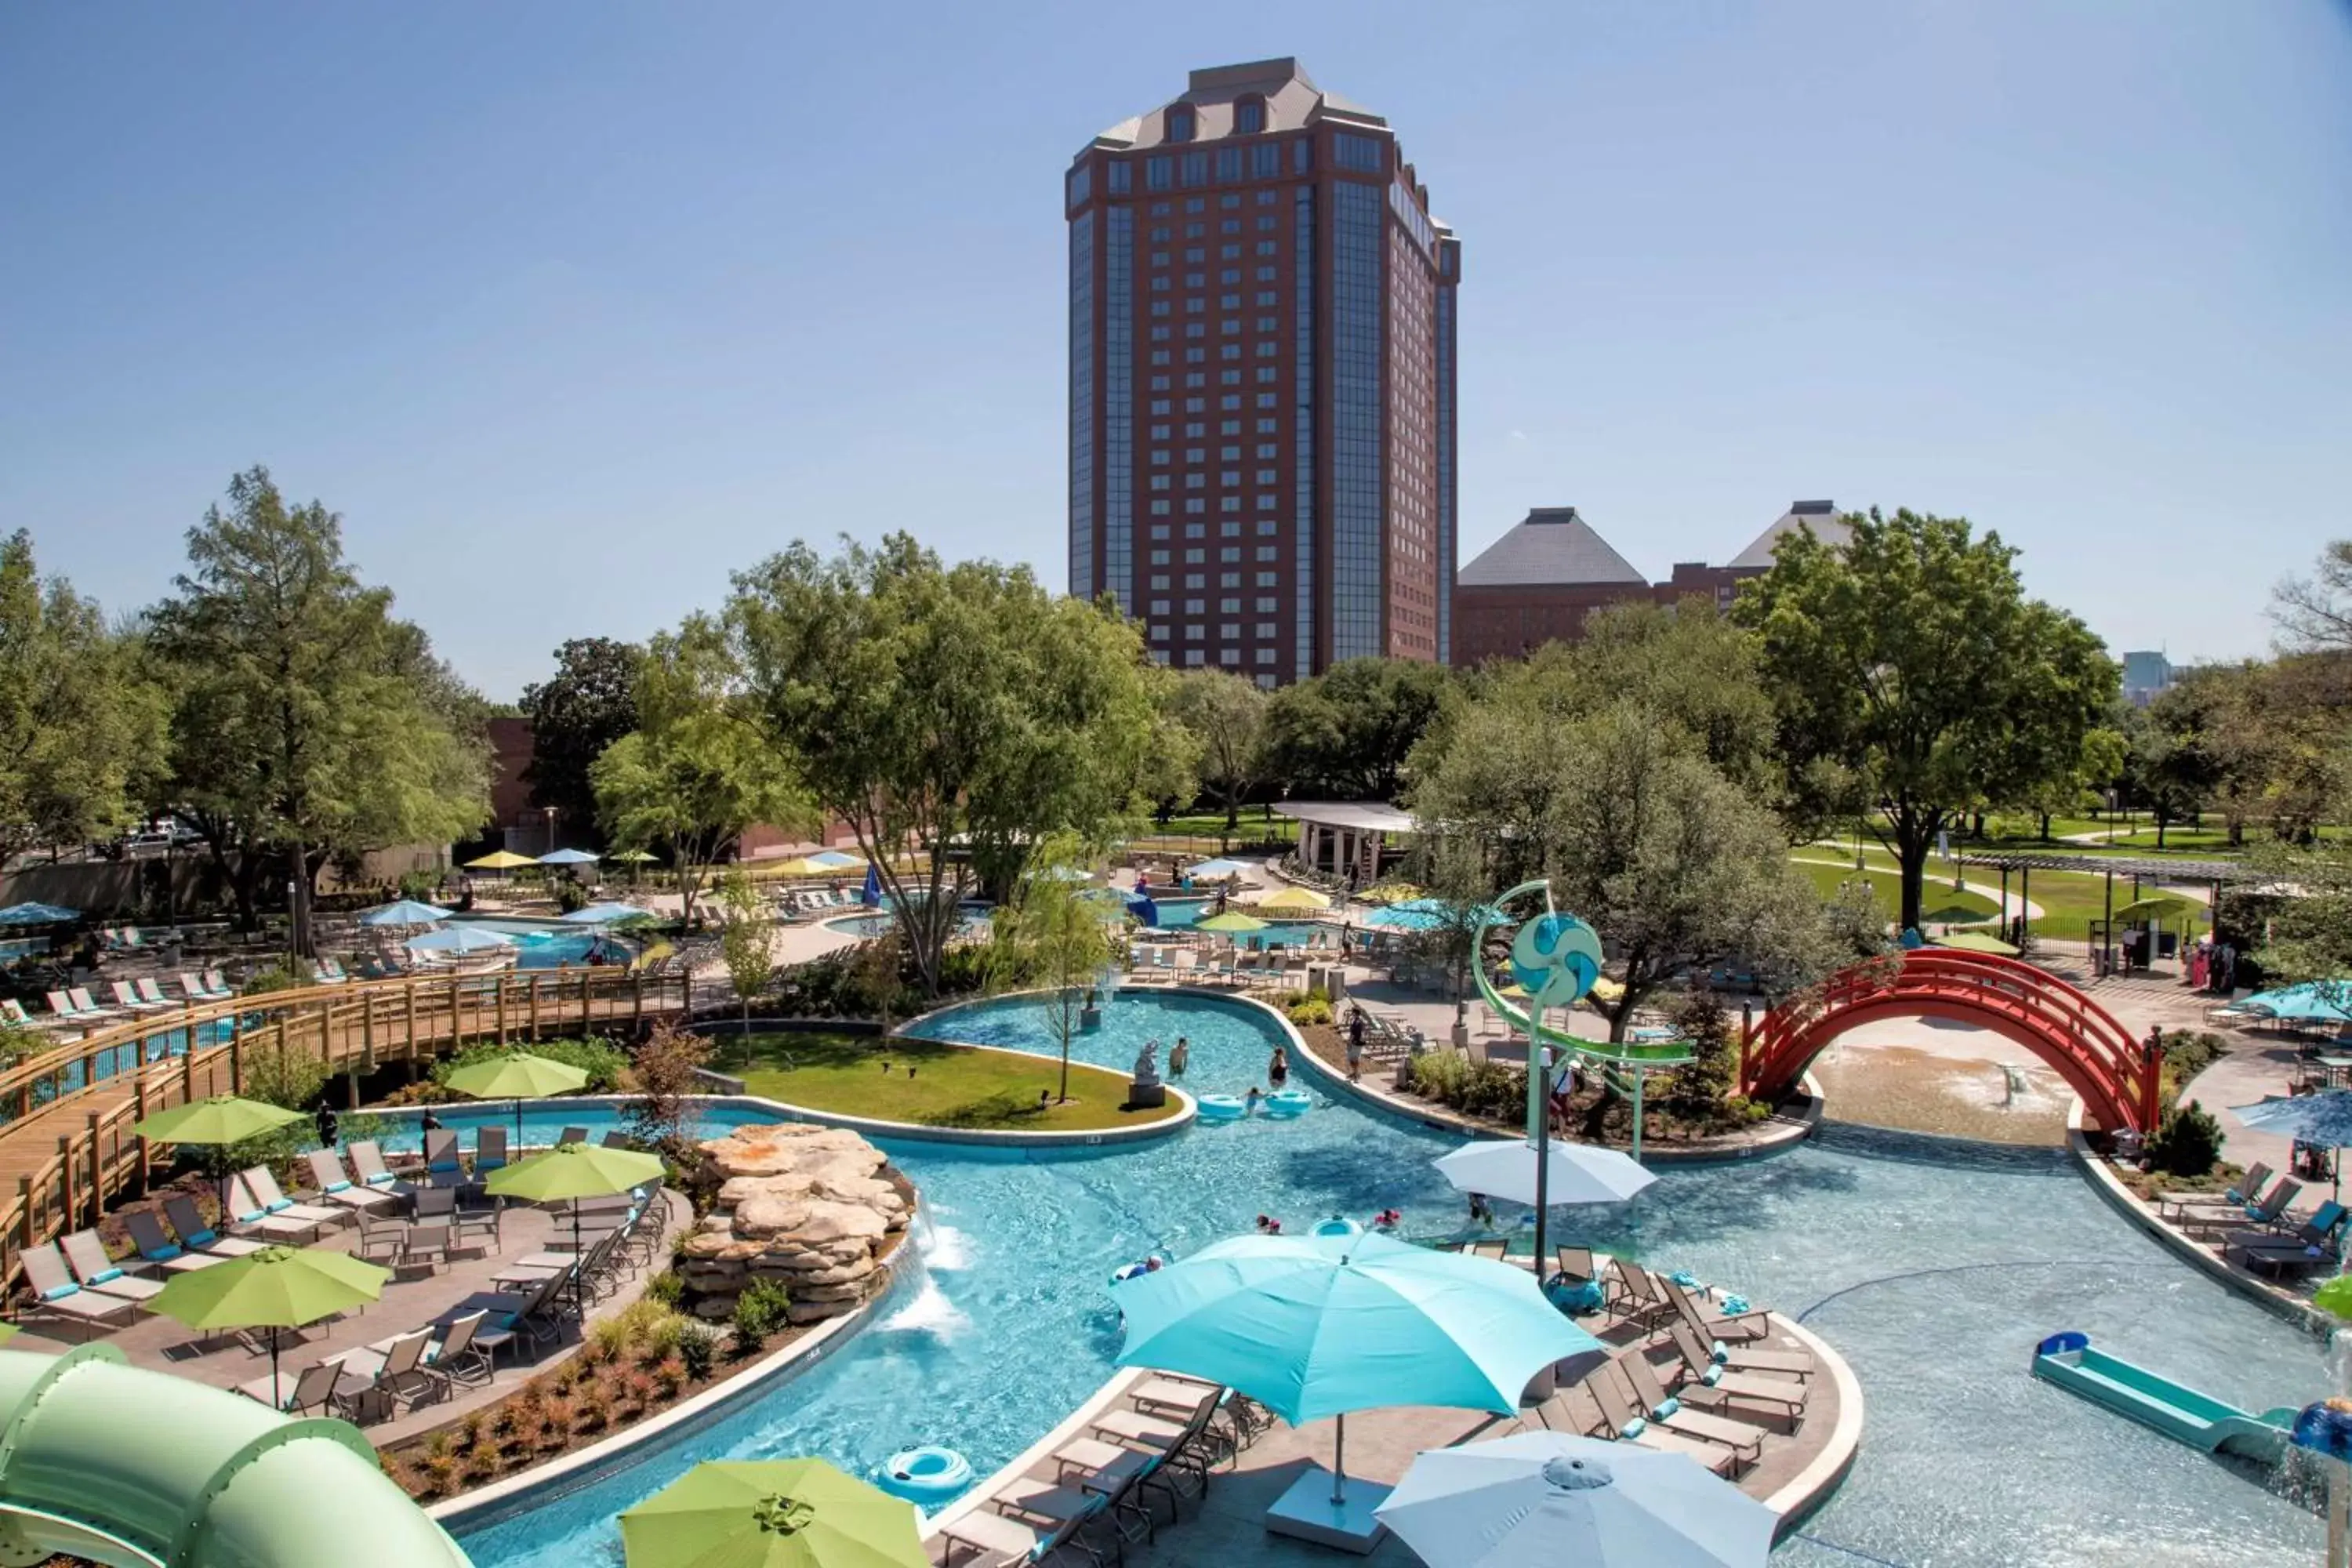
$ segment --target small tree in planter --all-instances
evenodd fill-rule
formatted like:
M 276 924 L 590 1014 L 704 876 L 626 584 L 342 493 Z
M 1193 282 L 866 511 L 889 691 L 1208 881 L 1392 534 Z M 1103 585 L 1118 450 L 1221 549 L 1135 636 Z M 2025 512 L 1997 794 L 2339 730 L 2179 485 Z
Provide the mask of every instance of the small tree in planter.
M 700 1157 L 694 1141 L 698 1110 L 691 1097 L 703 1090 L 698 1072 L 709 1058 L 707 1041 L 665 1021 L 655 1025 L 646 1041 L 633 1053 L 630 1065 L 641 1097 L 625 1113 L 625 1120 L 630 1137 L 662 1155 L 688 1174 Z
M 722 920 L 721 957 L 740 1000 L 747 1035 L 751 999 L 769 985 L 776 967 L 772 950 L 773 915 L 770 905 L 747 873 L 739 868 L 728 874 L 720 885 L 719 899 Z
M 1077 838 L 1057 834 L 1037 847 L 1013 905 L 996 917 L 1000 951 L 1024 972 L 1021 978 L 1047 989 L 1046 1024 L 1060 1047 L 1061 1069 L 1058 1100 L 1066 1103 L 1071 1041 L 1079 1030 L 1089 994 L 1114 952 L 1104 907 L 1088 895 L 1086 881 L 1078 875 L 1087 858 Z

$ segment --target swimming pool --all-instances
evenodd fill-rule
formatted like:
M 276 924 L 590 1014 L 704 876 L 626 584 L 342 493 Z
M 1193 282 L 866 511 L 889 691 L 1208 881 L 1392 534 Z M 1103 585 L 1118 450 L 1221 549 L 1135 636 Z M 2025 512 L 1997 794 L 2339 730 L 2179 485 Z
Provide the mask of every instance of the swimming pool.
M 1851 1361 L 1863 1384 L 1868 1424 L 1853 1476 L 1774 1561 L 1803 1568 L 1877 1561 L 1905 1568 L 2079 1564 L 2247 1565 L 2315 1556 L 2324 1532 L 2317 1519 L 2197 1455 L 2028 1376 L 2032 1344 L 2056 1329 L 2084 1329 L 2106 1346 L 2242 1405 L 2301 1404 L 2321 1392 L 2317 1346 L 2207 1280 L 2109 1212 L 2061 1153 L 1961 1145 L 1831 1126 L 1814 1142 L 1768 1162 L 1667 1170 L 1627 1211 L 1561 1209 L 1557 1232 L 1686 1268 L 1803 1319 Z M 1184 1254 L 1272 1212 L 1289 1223 L 1401 1206 L 1410 1233 L 1448 1231 L 1463 1209 L 1428 1163 L 1457 1141 L 1320 1098 L 1302 1120 L 1205 1126 L 1118 1154 L 1044 1160 L 916 1142 L 885 1144 L 925 1196 L 918 1259 L 876 1322 L 829 1360 L 668 1452 L 463 1539 L 479 1568 L 536 1568 L 617 1559 L 613 1515 L 704 1458 L 818 1454 L 864 1474 L 898 1448 L 935 1441 L 961 1450 L 983 1477 L 1017 1454 L 1100 1384 L 1118 1346 L 1103 1286 L 1109 1270 L 1156 1247 Z M 1075 1056 L 1124 1069 L 1146 1037 L 1191 1039 L 1190 1089 L 1239 1091 L 1260 1080 L 1276 1032 L 1256 1009 L 1216 997 L 1119 994 Z M 1010 998 L 932 1019 L 925 1034 L 1041 1047 L 1042 1005 Z
M 516 970 L 552 969 L 585 963 L 601 942 L 611 962 L 626 963 L 635 950 L 618 938 L 575 925 L 513 919 L 459 917 L 454 921 L 509 936 L 517 948 Z
M 1234 933 L 1234 940 L 1244 946 L 1261 949 L 1269 945 L 1307 946 L 1320 933 L 1337 942 L 1338 926 L 1308 921 L 1272 921 L 1262 931 Z M 1190 930 L 1211 911 L 1213 900 L 1206 899 L 1153 899 L 1160 930 Z

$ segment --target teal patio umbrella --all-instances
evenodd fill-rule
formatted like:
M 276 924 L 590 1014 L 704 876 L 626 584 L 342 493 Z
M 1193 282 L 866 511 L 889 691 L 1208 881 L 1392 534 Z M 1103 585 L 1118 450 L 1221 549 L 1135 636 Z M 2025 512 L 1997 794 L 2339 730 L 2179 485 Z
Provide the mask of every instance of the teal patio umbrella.
M 434 931 L 410 940 L 404 944 L 410 952 L 467 954 L 516 945 L 512 938 L 497 931 L 472 926 L 455 926 Z
M 1407 1404 L 1514 1413 L 1528 1384 L 1548 1366 L 1601 1346 L 1546 1300 L 1531 1274 L 1509 1265 L 1408 1245 L 1337 1220 L 1302 1236 L 1243 1236 L 1216 1243 L 1167 1268 L 1135 1277 L 1113 1288 L 1126 1327 L 1118 1365 L 1151 1367 L 1195 1376 L 1236 1389 L 1295 1425 L 1328 1416 L 1340 1418 L 1328 1504 L 1352 1511 L 1344 1472 L 1344 1416 L 1351 1411 Z M 1309 1471 L 1283 1500 L 1320 1507 L 1320 1478 Z
M 359 924 L 369 927 L 418 927 L 434 925 L 448 918 L 451 910 L 417 900 L 401 900 L 365 912 L 359 919 Z

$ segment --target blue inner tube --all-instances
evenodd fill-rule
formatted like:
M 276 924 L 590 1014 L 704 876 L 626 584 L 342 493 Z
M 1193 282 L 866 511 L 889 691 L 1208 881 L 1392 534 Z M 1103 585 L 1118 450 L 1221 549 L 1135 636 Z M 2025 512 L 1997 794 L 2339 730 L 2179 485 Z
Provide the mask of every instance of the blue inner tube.
M 1266 1098 L 1265 1108 L 1268 1115 L 1279 1118 L 1295 1117 L 1303 1114 L 1312 1107 L 1313 1098 L 1304 1090 L 1286 1089 L 1270 1095 Z
M 1224 1094 L 1206 1094 L 1196 1097 L 1197 1115 L 1204 1121 L 1228 1121 L 1241 1119 L 1246 1110 L 1240 1097 Z
M 919 1503 L 943 1501 L 965 1489 L 974 1478 L 971 1467 L 962 1455 L 942 1447 L 924 1446 L 893 1454 L 877 1482 L 881 1489 L 905 1500 Z

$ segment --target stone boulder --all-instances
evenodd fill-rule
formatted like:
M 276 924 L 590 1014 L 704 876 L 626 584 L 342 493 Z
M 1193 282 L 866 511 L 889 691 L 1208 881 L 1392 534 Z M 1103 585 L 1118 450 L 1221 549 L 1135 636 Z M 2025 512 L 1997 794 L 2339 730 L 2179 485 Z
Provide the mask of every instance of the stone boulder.
M 715 1184 L 710 1207 L 681 1245 L 678 1272 L 688 1289 L 688 1310 L 707 1321 L 723 1321 L 731 1315 L 737 1297 L 755 1278 L 782 1284 L 791 1293 L 790 1321 L 804 1325 L 847 1314 L 887 1284 L 888 1271 L 881 1260 L 911 1217 L 911 1189 L 887 1167 L 886 1156 L 855 1131 L 796 1123 L 740 1128 L 700 1145 L 709 1161 L 706 1180 Z

